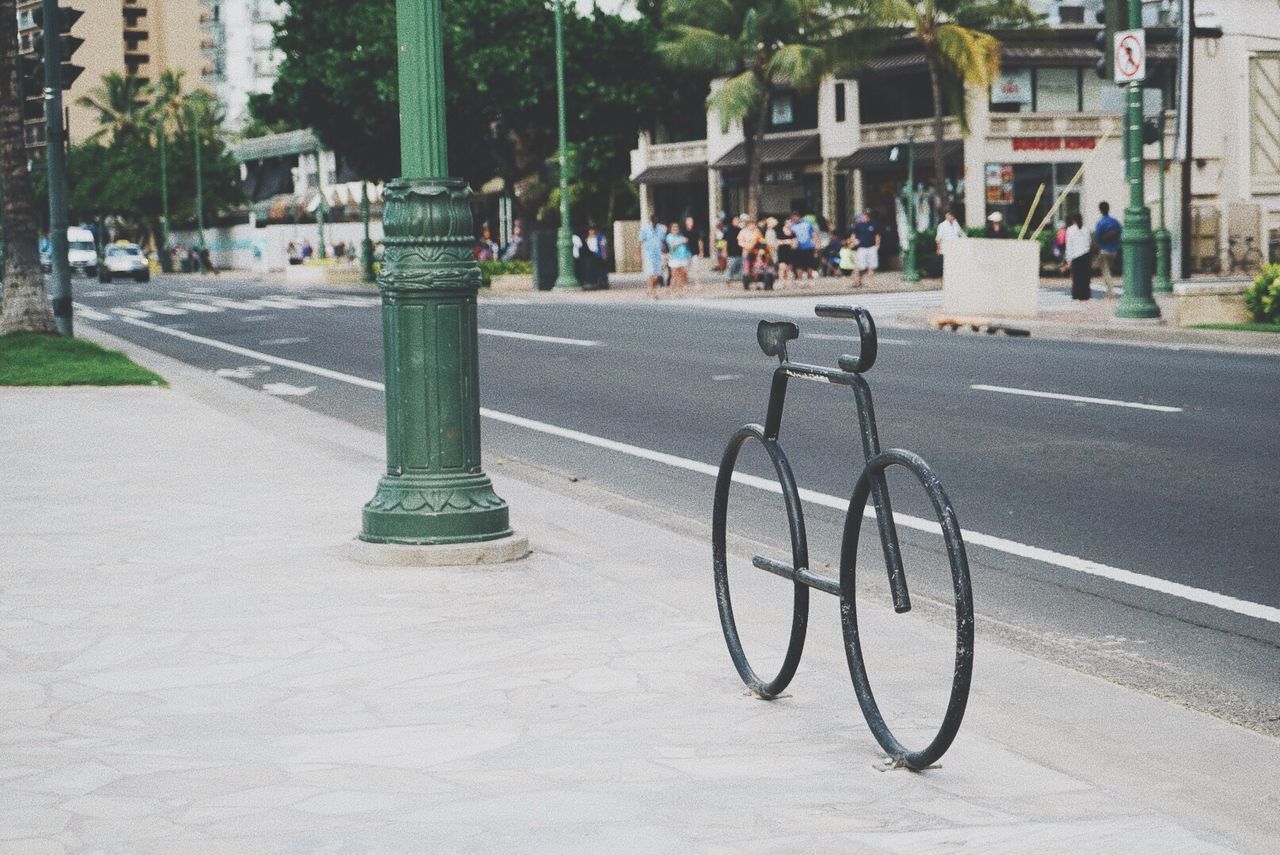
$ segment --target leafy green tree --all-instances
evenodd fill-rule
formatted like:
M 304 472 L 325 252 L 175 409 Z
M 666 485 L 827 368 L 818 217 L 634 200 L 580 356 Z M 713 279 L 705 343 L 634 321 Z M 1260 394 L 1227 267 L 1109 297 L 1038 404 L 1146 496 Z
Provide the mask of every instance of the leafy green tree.
M 547 3 L 524 0 L 443 0 L 446 100 L 451 172 L 478 186 L 498 175 L 526 213 L 536 213 L 552 189 L 547 164 L 557 151 L 553 14 Z M 282 122 L 314 129 L 326 146 L 365 177 L 380 181 L 400 175 L 394 0 L 311 0 L 291 5 L 276 31 L 276 45 L 286 55 L 272 95 L 252 101 L 253 116 L 267 125 Z M 570 134 L 575 161 L 574 196 L 579 202 L 579 215 L 609 216 L 625 191 L 628 155 L 639 129 L 657 110 L 685 105 L 684 92 L 655 61 L 656 28 L 647 20 L 630 21 L 596 10 L 585 17 L 569 7 L 566 17 L 566 74 Z
M 19 332 L 54 333 L 56 328 L 40 267 L 38 245 L 38 220 L 35 196 L 27 166 L 22 114 L 24 101 L 18 57 L 19 48 L 15 0 L 0 0 L 0 181 L 3 199 L 4 289 L 3 313 L 0 317 L 0 334 Z
M 159 145 L 161 133 L 166 140 L 171 221 L 178 224 L 195 222 L 195 127 L 200 129 L 205 215 L 212 215 L 244 204 L 239 167 L 219 133 L 223 115 L 217 100 L 203 90 L 183 94 L 181 73 L 164 72 L 155 84 L 141 89 L 137 106 L 128 98 L 115 105 L 129 109 L 100 110 L 101 131 L 81 144 L 71 147 L 68 160 L 70 217 L 73 223 L 114 219 L 118 230 L 140 243 L 158 245 L 163 210 Z M 97 94 L 128 92 L 118 74 L 106 76 Z M 42 196 L 45 190 L 43 177 L 37 172 L 37 186 Z
M 943 119 L 947 106 L 947 90 L 959 93 L 952 100 L 965 128 L 964 86 L 987 88 L 996 80 L 1000 65 L 1000 42 L 991 32 L 1009 28 L 1039 24 L 1041 18 L 1028 7 L 1025 0 L 874 0 L 874 14 L 882 23 L 892 26 L 904 26 L 923 49 L 930 76 L 934 113 L 934 172 L 938 194 L 950 201 L 944 178 Z
M 728 79 L 707 100 L 707 107 L 716 112 L 726 133 L 733 122 L 743 122 L 745 152 L 748 165 L 747 208 L 753 212 L 759 209 L 763 142 L 768 120 L 768 106 L 772 97 L 788 89 L 813 90 L 830 66 L 829 43 L 838 26 L 830 4 L 813 0 L 667 0 L 662 11 L 666 37 L 660 47 L 661 56 L 673 67 Z
M 150 93 L 147 86 L 134 76 L 112 72 L 103 76 L 101 83 L 87 94 L 79 98 L 77 103 L 97 111 L 100 127 L 90 136 L 91 140 L 127 135 L 149 122 L 151 110 Z

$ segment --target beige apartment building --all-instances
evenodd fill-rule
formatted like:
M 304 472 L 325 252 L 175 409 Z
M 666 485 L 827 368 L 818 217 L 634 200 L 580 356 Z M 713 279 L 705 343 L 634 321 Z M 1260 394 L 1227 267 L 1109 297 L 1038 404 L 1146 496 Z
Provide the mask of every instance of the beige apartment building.
M 98 129 L 98 117 L 95 110 L 78 104 L 80 98 L 100 85 L 103 76 L 109 73 L 132 74 L 146 83 L 156 79 L 162 70 L 171 69 L 185 71 L 186 86 L 195 88 L 210 71 L 203 49 L 204 24 L 212 16 L 206 0 L 62 0 L 60 5 L 81 10 L 83 15 L 70 32 L 85 41 L 73 57 L 73 64 L 84 67 L 84 71 L 63 97 L 68 114 L 71 143 L 81 142 Z M 22 52 L 30 52 L 42 34 L 31 14 L 41 5 L 41 0 L 18 0 L 19 35 Z M 43 119 L 31 119 L 26 122 L 26 138 L 29 146 L 41 146 L 46 141 Z

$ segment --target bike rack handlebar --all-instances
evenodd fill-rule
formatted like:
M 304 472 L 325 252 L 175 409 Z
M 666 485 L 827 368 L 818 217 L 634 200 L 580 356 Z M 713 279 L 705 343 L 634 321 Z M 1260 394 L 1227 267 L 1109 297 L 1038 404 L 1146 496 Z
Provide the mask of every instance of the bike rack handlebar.
M 875 324 L 870 313 L 863 307 L 831 305 L 817 305 L 814 313 L 819 317 L 829 318 L 852 319 L 857 323 L 859 331 L 859 353 L 855 356 L 846 354 L 839 358 L 838 363 L 841 369 L 848 372 L 860 374 L 870 370 L 874 366 L 878 351 L 877 336 Z

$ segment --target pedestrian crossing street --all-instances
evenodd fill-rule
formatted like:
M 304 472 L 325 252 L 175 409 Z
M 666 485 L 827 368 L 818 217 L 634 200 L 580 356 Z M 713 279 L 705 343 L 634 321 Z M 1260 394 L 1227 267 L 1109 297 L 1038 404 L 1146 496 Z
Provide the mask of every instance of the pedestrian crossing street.
M 256 313 L 281 310 L 346 308 L 369 308 L 381 305 L 381 298 L 377 296 L 345 295 L 301 296 L 271 294 L 266 296 L 238 299 L 206 294 L 173 292 L 168 298 L 137 300 L 126 306 L 98 307 L 76 302 L 74 308 L 78 316 L 89 321 L 105 321 L 117 318 L 128 318 L 138 320 L 151 320 L 182 316 L 231 312 Z

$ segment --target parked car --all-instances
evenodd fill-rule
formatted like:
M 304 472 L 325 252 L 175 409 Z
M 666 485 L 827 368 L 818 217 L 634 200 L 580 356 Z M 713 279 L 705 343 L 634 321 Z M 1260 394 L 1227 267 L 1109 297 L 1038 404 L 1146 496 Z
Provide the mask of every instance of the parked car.
M 148 282 L 150 278 L 150 268 L 148 260 L 137 244 L 121 242 L 108 247 L 102 264 L 99 270 L 99 282 L 109 283 L 117 276 L 130 276 L 137 282 Z
M 89 276 L 97 275 L 99 268 L 99 260 L 93 233 L 87 229 L 79 227 L 69 227 L 67 231 L 68 243 L 68 261 L 72 274 L 79 273 Z M 44 272 L 51 272 L 51 248 L 46 238 L 41 243 L 40 263 Z

